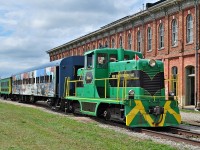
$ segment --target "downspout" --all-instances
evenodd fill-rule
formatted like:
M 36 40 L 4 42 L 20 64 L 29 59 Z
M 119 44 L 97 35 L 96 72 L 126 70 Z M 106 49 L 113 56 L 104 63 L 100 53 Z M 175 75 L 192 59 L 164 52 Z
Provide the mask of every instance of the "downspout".
M 199 3 L 199 0 L 194 0 L 195 10 L 196 27 L 196 32 L 195 37 L 196 35 L 195 51 L 195 60 L 196 64 L 195 69 L 195 108 L 198 110 L 200 110 L 199 92 L 198 84 L 199 74 L 199 70 L 198 66 L 199 68 L 198 58 L 199 42 L 199 36 L 198 38 L 199 34 L 198 36 L 199 31 L 198 33 L 199 29 L 199 5 L 198 7 Z

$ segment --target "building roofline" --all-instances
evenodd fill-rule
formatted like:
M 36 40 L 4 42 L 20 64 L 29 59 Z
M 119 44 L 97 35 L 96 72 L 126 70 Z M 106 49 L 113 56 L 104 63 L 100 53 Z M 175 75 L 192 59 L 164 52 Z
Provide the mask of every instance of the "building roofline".
M 79 37 L 75 39 L 63 44 L 51 49 L 45 52 L 49 53 L 48 54 L 59 49 L 64 47 L 68 45 L 76 43 L 76 42 L 86 38 L 89 37 L 94 36 L 94 35 L 105 31 L 118 26 L 121 24 L 123 24 L 127 22 L 130 22 L 130 20 L 133 20 L 141 16 L 143 16 L 156 11 L 163 7 L 163 8 L 172 4 L 181 2 L 183 0 L 167 0 L 162 2 L 161 2 L 142 11 L 136 13 L 132 15 L 127 16 L 119 19 L 104 26 L 99 29 L 96 30 L 85 35 Z

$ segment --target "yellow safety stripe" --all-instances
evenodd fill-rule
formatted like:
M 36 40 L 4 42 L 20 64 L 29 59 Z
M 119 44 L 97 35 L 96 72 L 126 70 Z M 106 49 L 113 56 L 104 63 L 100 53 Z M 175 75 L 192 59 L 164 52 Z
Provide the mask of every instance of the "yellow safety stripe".
M 135 117 L 138 112 L 142 112 L 140 113 L 145 114 L 147 115 L 144 115 L 144 119 L 148 122 L 150 126 L 154 126 L 153 122 L 154 122 L 150 115 L 148 114 L 146 114 L 144 107 L 141 101 L 139 100 L 135 100 L 136 105 L 129 113 L 126 118 L 126 125 L 128 126 L 130 125 L 132 121 Z
M 130 125 L 132 121 L 135 117 L 138 112 L 141 112 L 139 113 L 143 114 L 144 118 L 149 124 L 151 126 L 155 126 L 154 122 L 150 115 L 145 112 L 145 109 L 141 101 L 139 100 L 137 100 L 135 101 L 136 105 L 129 113 L 126 117 L 126 125 L 129 126 L 130 126 Z M 164 108 L 165 112 L 164 112 L 163 116 L 160 115 L 160 119 L 162 118 L 162 121 L 156 126 L 164 126 L 165 121 L 166 117 L 166 113 L 168 112 L 175 117 L 175 118 L 180 124 L 181 120 L 180 114 L 177 113 L 170 107 L 171 101 L 166 101 Z
M 172 115 L 175 117 L 179 124 L 180 122 L 181 124 L 181 118 L 180 114 L 177 113 L 170 107 L 171 101 L 166 101 L 166 103 L 164 107 L 164 110 L 166 110 L 165 113 L 165 115 L 167 111 Z

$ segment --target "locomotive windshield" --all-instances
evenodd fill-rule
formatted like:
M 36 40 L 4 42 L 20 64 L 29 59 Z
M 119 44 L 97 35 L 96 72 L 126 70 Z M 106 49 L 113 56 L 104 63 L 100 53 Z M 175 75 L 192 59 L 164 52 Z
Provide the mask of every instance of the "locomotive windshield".
M 94 53 L 92 53 L 85 56 L 85 68 L 88 69 L 94 68 Z

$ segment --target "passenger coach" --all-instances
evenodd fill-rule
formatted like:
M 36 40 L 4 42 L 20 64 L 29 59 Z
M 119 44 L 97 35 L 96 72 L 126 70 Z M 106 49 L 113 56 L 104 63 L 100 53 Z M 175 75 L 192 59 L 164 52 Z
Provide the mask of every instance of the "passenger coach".
M 48 100 L 49 103 L 52 107 L 57 102 L 63 97 L 65 77 L 68 77 L 72 79 L 76 79 L 76 74 L 77 70 L 81 67 L 83 67 L 84 61 L 84 60 L 83 56 L 75 56 L 71 57 L 68 57 L 61 60 L 55 61 L 38 67 L 32 68 L 16 74 L 12 75 L 12 88 L 13 100 L 18 100 L 24 102 L 35 102 L 39 100 Z

